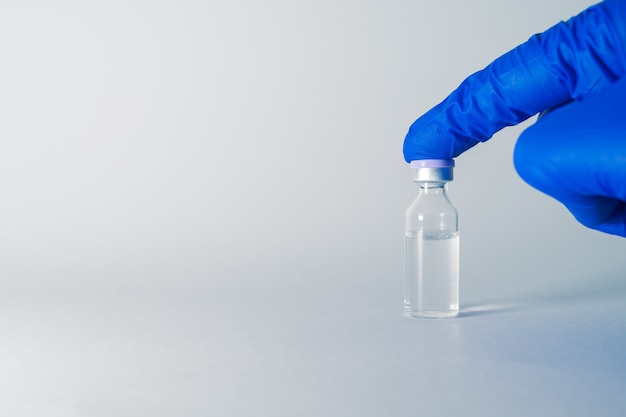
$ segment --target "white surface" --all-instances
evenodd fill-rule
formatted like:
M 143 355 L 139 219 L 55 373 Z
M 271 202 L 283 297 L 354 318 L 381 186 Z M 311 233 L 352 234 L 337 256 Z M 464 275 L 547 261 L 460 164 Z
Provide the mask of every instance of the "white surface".
M 461 319 L 446 321 L 412 321 L 401 317 L 403 214 L 415 192 L 401 154 L 402 138 L 413 119 L 445 96 L 461 79 L 536 32 L 585 8 L 584 1 L 435 1 L 298 2 L 215 1 L 1 2 L 0 7 L 0 138 L 0 414 L 10 416 L 228 416 L 535 415 L 610 416 L 624 415 L 626 295 L 624 240 L 583 229 L 560 205 L 524 185 L 512 169 L 511 150 L 522 127 L 509 129 L 459 158 L 450 195 L 461 215 Z
M 15 416 L 203 415 L 316 416 L 444 415 L 521 416 L 536 415 L 623 416 L 626 363 L 624 356 L 626 316 L 626 287 L 621 276 L 613 281 L 597 280 L 586 288 L 564 288 L 519 300 L 507 298 L 467 304 L 458 320 L 411 320 L 400 317 L 399 282 L 376 274 L 321 271 L 302 269 L 289 271 L 293 279 L 248 285 L 224 275 L 228 282 L 219 288 L 86 293 L 13 294 L 1 304 L 1 377 L 3 414 Z

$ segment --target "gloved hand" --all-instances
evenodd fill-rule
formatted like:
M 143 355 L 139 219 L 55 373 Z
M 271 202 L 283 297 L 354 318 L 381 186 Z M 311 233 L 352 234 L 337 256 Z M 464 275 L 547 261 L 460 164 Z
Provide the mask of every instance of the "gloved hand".
M 404 141 L 404 155 L 407 162 L 418 159 L 449 159 L 486 140 L 503 127 L 516 124 L 540 112 L 551 109 L 541 116 L 536 124 L 523 133 L 517 143 L 514 158 L 516 168 L 521 177 L 533 186 L 561 201 L 583 225 L 609 233 L 626 236 L 626 0 L 605 0 L 566 22 L 562 22 L 497 59 L 483 70 L 470 76 L 442 102 L 413 123 Z

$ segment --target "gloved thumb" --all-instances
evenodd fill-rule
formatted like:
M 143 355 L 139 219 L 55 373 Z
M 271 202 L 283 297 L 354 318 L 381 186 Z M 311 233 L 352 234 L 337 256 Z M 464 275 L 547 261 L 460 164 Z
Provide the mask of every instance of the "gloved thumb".
M 583 101 L 569 103 L 544 113 L 535 124 L 522 133 L 516 145 L 514 156 L 515 166 L 520 176 L 532 186 L 562 202 L 581 224 L 607 233 L 626 236 L 626 109 L 623 102 L 626 98 L 626 78 Z

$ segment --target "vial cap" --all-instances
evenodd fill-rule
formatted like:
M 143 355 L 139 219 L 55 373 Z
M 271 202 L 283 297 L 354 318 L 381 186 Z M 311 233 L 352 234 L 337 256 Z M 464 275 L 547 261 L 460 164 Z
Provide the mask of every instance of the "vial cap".
M 419 160 L 414 160 L 410 162 L 411 168 L 453 168 L 455 165 L 455 161 L 451 159 L 423 159 Z
M 420 160 L 414 160 L 410 162 L 410 166 L 413 172 L 413 181 L 420 182 L 448 182 L 453 180 L 453 169 L 456 163 L 451 159 L 424 159 Z

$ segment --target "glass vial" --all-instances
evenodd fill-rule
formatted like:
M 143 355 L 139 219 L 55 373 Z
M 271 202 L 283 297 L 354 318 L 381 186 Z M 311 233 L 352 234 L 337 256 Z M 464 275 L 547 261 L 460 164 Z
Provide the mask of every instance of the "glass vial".
M 457 316 L 459 309 L 459 240 L 458 213 L 449 200 L 447 194 L 447 183 L 453 179 L 454 160 L 420 160 L 410 162 L 413 173 L 413 181 L 419 185 L 418 195 L 406 212 L 405 254 L 405 282 L 404 313 L 406 317 L 427 318 L 448 318 Z

